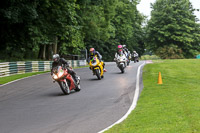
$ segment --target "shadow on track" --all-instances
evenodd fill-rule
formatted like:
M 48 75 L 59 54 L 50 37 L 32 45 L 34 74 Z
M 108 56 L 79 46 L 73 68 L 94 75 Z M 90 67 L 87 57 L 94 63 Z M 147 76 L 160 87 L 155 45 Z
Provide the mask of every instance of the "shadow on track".
M 42 96 L 53 97 L 64 96 L 68 96 L 72 95 L 76 93 L 80 93 L 78 92 L 77 92 L 73 90 L 72 90 L 69 95 L 65 95 L 65 94 L 61 92 L 55 93 L 45 93 L 47 94 Z M 59 91 L 59 90 L 58 89 L 58 91 Z

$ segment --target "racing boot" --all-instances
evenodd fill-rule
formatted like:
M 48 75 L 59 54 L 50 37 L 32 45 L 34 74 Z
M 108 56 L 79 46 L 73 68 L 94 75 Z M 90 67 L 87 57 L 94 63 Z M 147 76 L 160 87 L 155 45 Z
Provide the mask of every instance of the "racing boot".
M 103 68 L 104 72 L 108 72 L 107 71 L 105 68 L 105 63 L 103 61 Z

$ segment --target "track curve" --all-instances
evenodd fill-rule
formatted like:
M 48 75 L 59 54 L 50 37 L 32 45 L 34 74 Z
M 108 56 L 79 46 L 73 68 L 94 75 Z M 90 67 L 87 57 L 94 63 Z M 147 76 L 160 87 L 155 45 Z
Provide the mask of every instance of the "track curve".
M 91 72 L 88 68 L 75 69 L 76 73 L 81 76 L 81 91 L 72 93 L 69 95 L 63 95 L 57 83 L 53 83 L 49 73 L 36 76 L 17 81 L 7 85 L 0 87 L 0 128 L 2 133 L 34 133 L 38 132 L 45 133 L 95 133 L 109 126 L 119 119 L 126 113 L 130 106 L 134 96 L 137 71 L 138 66 L 144 62 L 134 63 L 132 62 L 125 70 L 125 74 L 121 74 L 115 63 L 106 63 L 107 72 L 105 74 L 105 78 L 101 80 L 97 80 L 97 77 L 93 76 Z M 140 86 L 142 90 L 142 80 L 140 80 Z M 141 73 L 139 78 L 142 78 Z

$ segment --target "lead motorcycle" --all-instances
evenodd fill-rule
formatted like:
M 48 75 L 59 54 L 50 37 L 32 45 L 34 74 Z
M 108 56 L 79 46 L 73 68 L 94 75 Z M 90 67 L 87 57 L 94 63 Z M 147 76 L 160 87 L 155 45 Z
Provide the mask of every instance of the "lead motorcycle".
M 124 52 L 120 52 L 120 54 L 117 54 L 115 58 L 114 59 L 116 62 L 117 66 L 121 71 L 121 73 L 124 73 L 125 71 L 125 67 L 126 69 L 128 59 L 127 59 L 125 54 L 122 53 Z
M 54 68 L 53 69 L 53 73 L 52 78 L 54 79 L 54 83 L 56 81 L 59 85 L 62 91 L 65 95 L 69 95 L 71 91 L 71 90 L 80 91 L 81 87 L 80 89 L 80 76 L 77 76 L 77 84 L 71 75 L 69 74 L 67 69 L 63 69 L 63 67 L 59 66 Z

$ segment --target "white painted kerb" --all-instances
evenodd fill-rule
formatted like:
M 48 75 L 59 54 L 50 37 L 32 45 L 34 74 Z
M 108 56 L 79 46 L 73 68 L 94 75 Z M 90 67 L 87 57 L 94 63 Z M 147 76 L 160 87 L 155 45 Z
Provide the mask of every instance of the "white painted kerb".
M 127 113 L 120 119 L 113 124 L 103 130 L 98 132 L 98 133 L 102 133 L 107 130 L 114 126 L 115 125 L 120 123 L 125 120 L 132 111 L 133 110 L 134 110 L 137 104 L 137 102 L 139 95 L 139 82 L 140 70 L 143 65 L 145 65 L 145 62 L 139 66 L 137 71 L 136 86 L 135 93 L 132 104 L 129 109 Z

